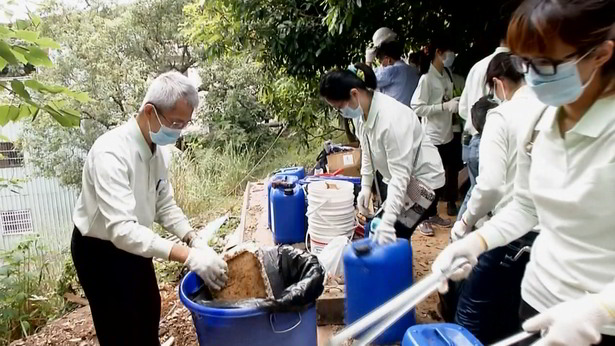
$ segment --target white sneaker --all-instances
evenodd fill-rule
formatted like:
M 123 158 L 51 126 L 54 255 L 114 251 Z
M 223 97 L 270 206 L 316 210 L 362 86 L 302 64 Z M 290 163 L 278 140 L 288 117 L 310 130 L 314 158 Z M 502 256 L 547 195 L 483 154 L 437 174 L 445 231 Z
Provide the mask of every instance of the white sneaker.
M 428 222 L 422 222 L 418 227 L 420 233 L 425 236 L 432 237 L 436 234 L 435 233 L 430 223 Z

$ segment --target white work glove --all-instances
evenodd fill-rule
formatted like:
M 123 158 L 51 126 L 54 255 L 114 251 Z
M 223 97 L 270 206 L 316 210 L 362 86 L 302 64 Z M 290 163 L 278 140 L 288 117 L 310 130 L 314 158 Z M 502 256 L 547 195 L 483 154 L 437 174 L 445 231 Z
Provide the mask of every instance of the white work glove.
M 366 64 L 372 64 L 376 57 L 376 52 L 377 48 L 373 47 L 368 47 L 366 50 L 366 55 L 365 60 Z
M 204 249 L 209 248 L 208 242 L 204 239 L 198 235 L 196 235 L 189 245 L 192 248 Z
M 227 274 L 228 267 L 226 262 L 211 248 L 208 246 L 204 248 L 191 248 L 185 264 L 189 269 L 199 275 L 203 279 L 205 284 L 210 288 L 217 291 L 224 287 L 228 279 Z
M 463 216 L 462 219 L 458 221 L 455 222 L 451 231 L 451 239 L 454 243 L 455 242 L 461 239 L 467 235 L 471 230 L 471 226 L 470 228 L 463 220 Z
M 478 256 L 486 250 L 486 245 L 483 239 L 478 233 L 474 232 L 463 238 L 447 246 L 437 257 L 432 266 L 432 273 L 439 273 L 446 272 L 457 258 L 466 258 L 469 262 L 453 273 L 449 278 L 454 281 L 459 281 L 467 278 L 478 261 Z M 440 293 L 445 293 L 449 290 L 445 280 L 439 288 Z
M 394 226 L 396 219 L 396 217 L 390 214 L 385 213 L 379 225 L 375 232 L 374 241 L 380 245 L 384 245 L 393 243 L 397 240 L 395 231 Z
M 442 106 L 443 110 L 444 110 L 450 113 L 458 113 L 459 107 L 459 98 L 457 97 L 443 103 Z
M 523 325 L 523 329 L 529 332 L 537 332 L 546 331 L 546 335 L 540 340 L 533 344 L 533 346 L 564 346 L 568 345 L 583 346 L 588 346 L 600 343 L 601 337 L 600 328 L 615 321 L 615 311 L 608 312 L 608 305 L 604 300 L 610 300 L 614 304 L 615 297 L 610 297 L 605 293 L 598 294 L 589 294 L 579 299 L 561 303 L 534 317 L 526 321 Z
M 357 198 L 357 206 L 361 214 L 367 217 L 371 215 L 369 211 L 369 204 L 371 197 L 371 188 L 367 186 L 362 186 L 362 187 Z

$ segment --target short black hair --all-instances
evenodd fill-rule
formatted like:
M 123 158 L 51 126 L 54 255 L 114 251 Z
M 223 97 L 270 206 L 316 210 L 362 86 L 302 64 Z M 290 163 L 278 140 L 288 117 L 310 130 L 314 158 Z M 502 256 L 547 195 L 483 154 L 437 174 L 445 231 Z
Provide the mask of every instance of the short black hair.
M 481 136 L 486 122 L 486 118 L 488 111 L 498 106 L 498 103 L 493 100 L 490 95 L 488 95 L 481 98 L 472 106 L 471 110 L 472 124 Z
M 337 101 L 345 101 L 350 99 L 350 92 L 353 88 L 367 90 L 377 88 L 377 79 L 375 73 L 370 67 L 363 63 L 358 63 L 353 66 L 357 69 L 362 71 L 364 75 L 364 80 L 358 77 L 356 73 L 346 69 L 347 70 L 336 69 L 326 73 L 320 80 L 320 95 L 328 100 Z
M 377 48 L 377 56 L 381 61 L 385 57 L 389 57 L 395 60 L 400 60 L 403 53 L 403 45 L 398 41 L 392 41 L 388 42 L 385 42 L 381 44 L 379 48 Z
M 486 77 L 486 83 L 489 88 L 493 91 L 494 85 L 493 78 L 504 79 L 504 78 L 512 82 L 517 84 L 524 80 L 524 74 L 518 71 L 513 65 L 511 58 L 512 54 L 509 52 L 502 52 L 494 56 L 489 65 L 487 70 Z

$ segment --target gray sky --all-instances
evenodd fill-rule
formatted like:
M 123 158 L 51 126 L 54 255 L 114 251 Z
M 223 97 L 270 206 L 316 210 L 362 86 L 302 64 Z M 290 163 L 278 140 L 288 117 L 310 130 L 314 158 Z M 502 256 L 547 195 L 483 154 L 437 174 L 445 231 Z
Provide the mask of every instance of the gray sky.
M 28 9 L 35 12 L 38 5 L 44 1 L 42 0 L 0 0 L 0 2 L 8 2 L 9 4 L 4 4 L 0 5 L 0 23 L 14 22 L 17 19 L 22 19 L 27 18 L 27 13 Z M 79 8 L 84 8 L 87 6 L 85 0 L 58 0 L 62 3 Z M 115 0 L 116 3 L 123 4 L 134 2 L 134 0 Z M 3 13 L 7 11 L 10 13 Z

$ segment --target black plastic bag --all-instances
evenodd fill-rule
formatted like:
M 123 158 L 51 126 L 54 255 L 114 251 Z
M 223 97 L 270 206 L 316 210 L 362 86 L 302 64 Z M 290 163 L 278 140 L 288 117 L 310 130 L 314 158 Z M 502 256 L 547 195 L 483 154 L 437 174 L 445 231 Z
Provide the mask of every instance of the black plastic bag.
M 281 245 L 273 247 L 261 249 L 264 267 L 272 288 L 274 299 L 250 299 L 233 302 L 213 301 L 211 294 L 206 286 L 195 294 L 191 299 L 200 305 L 219 308 L 245 308 L 256 307 L 275 312 L 303 311 L 308 306 L 314 303 L 324 290 L 325 270 L 319 262 L 316 256 L 305 251 L 296 249 L 288 245 Z

